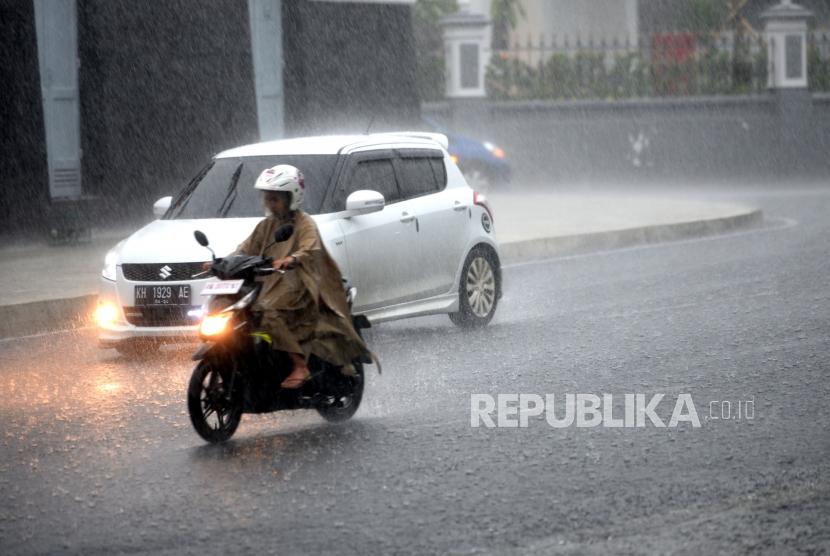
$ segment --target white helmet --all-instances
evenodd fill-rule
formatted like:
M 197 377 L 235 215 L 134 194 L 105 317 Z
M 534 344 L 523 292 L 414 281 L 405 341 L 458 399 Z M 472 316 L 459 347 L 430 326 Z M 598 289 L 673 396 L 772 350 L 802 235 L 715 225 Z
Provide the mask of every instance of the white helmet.
M 297 167 L 285 164 L 281 164 L 267 169 L 262 172 L 255 183 L 255 189 L 267 191 L 279 191 L 289 193 L 290 200 L 289 209 L 293 211 L 298 209 L 302 206 L 304 195 L 304 177 Z

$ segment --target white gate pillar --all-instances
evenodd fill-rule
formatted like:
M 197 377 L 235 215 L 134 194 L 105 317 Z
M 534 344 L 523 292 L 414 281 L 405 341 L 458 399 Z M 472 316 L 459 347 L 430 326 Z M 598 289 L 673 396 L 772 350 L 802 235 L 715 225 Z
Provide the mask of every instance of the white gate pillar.
M 808 72 L 806 51 L 807 35 L 807 22 L 814 15 L 810 11 L 797 4 L 793 4 L 790 0 L 783 0 L 780 4 L 773 6 L 762 13 L 761 17 L 765 24 L 764 32 L 768 47 L 768 87 L 772 89 L 807 88 L 808 84 Z
M 460 6 L 459 12 L 442 18 L 441 23 L 443 30 L 446 70 L 446 97 L 451 98 L 480 98 L 486 96 L 484 78 L 490 52 L 489 41 L 490 20 L 485 14 L 473 14 L 468 11 L 468 2 L 459 2 Z
M 76 0 L 34 0 L 35 25 L 44 122 L 48 169 L 49 193 L 52 200 L 81 196 L 81 164 L 80 119 L 78 81 L 78 63 Z
M 282 16 L 281 12 L 282 0 L 248 0 L 250 23 L 251 44 L 259 137 L 262 141 L 282 138 L 284 134 L 284 106 L 282 26 Z

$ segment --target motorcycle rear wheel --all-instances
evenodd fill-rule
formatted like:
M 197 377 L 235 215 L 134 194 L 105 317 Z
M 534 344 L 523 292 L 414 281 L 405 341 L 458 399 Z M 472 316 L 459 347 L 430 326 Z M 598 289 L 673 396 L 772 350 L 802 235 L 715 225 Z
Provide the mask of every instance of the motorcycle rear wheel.
M 356 412 L 359 407 L 362 398 L 364 386 L 364 372 L 362 363 L 356 362 L 355 367 L 356 375 L 347 379 L 351 382 L 351 389 L 349 393 L 341 396 L 330 405 L 320 405 L 316 407 L 317 412 L 328 422 L 342 422 L 351 418 Z
M 219 443 L 230 439 L 235 432 L 241 420 L 242 410 L 241 406 L 233 400 L 227 386 L 225 377 L 208 361 L 200 361 L 194 369 L 189 382 L 187 397 L 188 410 L 192 424 L 197 433 L 205 440 L 212 443 Z

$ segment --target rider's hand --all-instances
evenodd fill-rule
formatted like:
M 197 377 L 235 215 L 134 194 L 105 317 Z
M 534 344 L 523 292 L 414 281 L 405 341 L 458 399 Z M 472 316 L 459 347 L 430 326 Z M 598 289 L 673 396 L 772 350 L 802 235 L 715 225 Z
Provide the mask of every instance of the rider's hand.
M 274 260 L 272 267 L 277 270 L 285 269 L 295 264 L 296 262 L 296 258 L 292 256 L 285 257 L 285 258 Z
M 207 271 L 211 269 L 213 264 L 212 261 L 207 261 L 202 264 L 202 269 L 203 271 Z

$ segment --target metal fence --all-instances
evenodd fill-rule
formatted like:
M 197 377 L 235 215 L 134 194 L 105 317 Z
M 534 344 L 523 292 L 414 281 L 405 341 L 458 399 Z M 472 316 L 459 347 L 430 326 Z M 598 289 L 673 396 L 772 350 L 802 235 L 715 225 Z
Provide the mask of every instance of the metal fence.
M 488 96 L 494 99 L 560 99 L 739 94 L 761 93 L 767 87 L 767 49 L 763 36 L 739 34 L 729 32 L 707 35 L 684 32 L 669 32 L 607 40 L 599 40 L 570 37 L 540 37 L 513 44 L 509 49 L 493 52 L 486 76 Z M 830 31 L 813 31 L 809 38 L 810 87 L 815 90 L 830 91 Z

